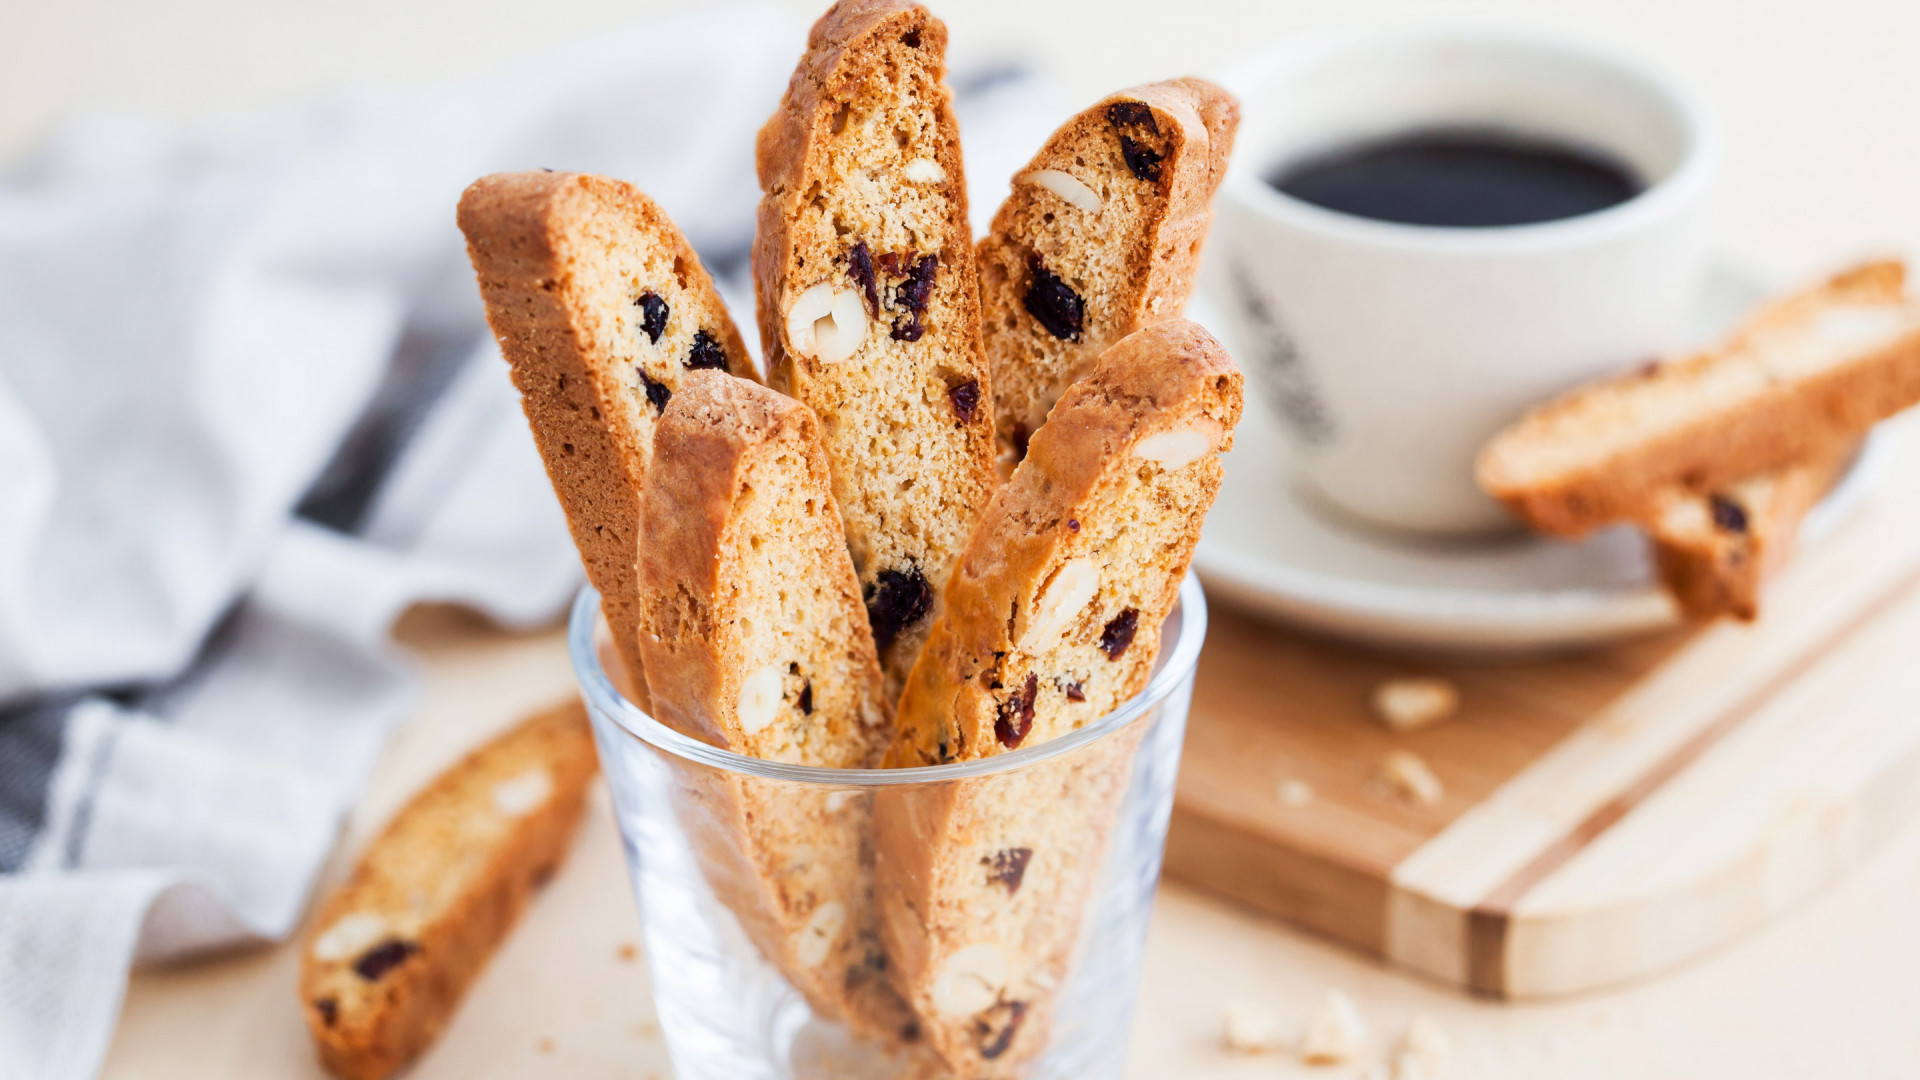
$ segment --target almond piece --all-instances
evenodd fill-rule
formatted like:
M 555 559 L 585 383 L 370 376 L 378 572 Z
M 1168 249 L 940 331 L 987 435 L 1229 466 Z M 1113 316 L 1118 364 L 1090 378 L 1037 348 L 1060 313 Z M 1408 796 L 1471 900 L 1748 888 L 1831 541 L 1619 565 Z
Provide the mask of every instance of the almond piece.
M 951 1016 L 971 1016 L 992 1007 L 999 999 L 1009 979 L 1005 952 L 998 945 L 983 943 L 969 946 L 954 953 L 933 983 L 931 992 L 934 1008 L 941 1014 Z
M 1212 448 L 1212 439 L 1208 433 L 1197 428 L 1188 427 L 1153 434 L 1141 439 L 1134 448 L 1134 456 L 1158 463 L 1168 470 L 1181 468 L 1201 457 Z
M 1319 1009 L 1310 1020 L 1300 1042 L 1301 1057 L 1309 1064 L 1338 1064 L 1352 1060 L 1360 1052 L 1365 1035 L 1365 1026 L 1353 1001 L 1342 992 L 1335 990 L 1328 993 Z
M 824 364 L 838 363 L 852 356 L 864 341 L 868 331 L 868 321 L 863 298 L 858 290 L 847 288 L 837 289 L 828 282 L 820 282 L 803 291 L 788 307 L 785 324 L 789 348 L 797 355 L 815 359 Z
M 1444 795 L 1444 787 L 1439 779 L 1422 759 L 1409 751 L 1392 751 L 1383 759 L 1378 778 L 1394 795 L 1410 800 L 1422 806 L 1435 806 Z
M 494 807 L 503 815 L 512 818 L 525 817 L 546 803 L 554 790 L 551 775 L 544 769 L 536 768 L 494 785 L 491 794 Z
M 1243 1053 L 1254 1054 L 1284 1049 L 1285 1043 L 1278 1017 L 1274 1012 L 1244 999 L 1230 999 L 1225 1006 L 1223 1038 L 1228 1049 Z
M 340 961 L 359 955 L 388 936 L 390 926 L 382 916 L 366 913 L 351 913 L 338 919 L 313 941 L 312 954 L 317 961 L 328 962 Z
M 757 733 L 771 723 L 783 701 L 785 666 L 774 664 L 759 669 L 742 681 L 737 704 L 737 722 L 744 733 L 750 735 Z
M 794 956 L 803 967 L 810 969 L 819 967 L 826 959 L 833 943 L 840 934 L 847 921 L 846 907 L 838 900 L 830 900 L 818 906 L 795 937 Z
M 1447 679 L 1436 677 L 1390 678 L 1375 687 L 1372 697 L 1373 712 L 1395 733 L 1405 733 L 1431 726 L 1449 718 L 1457 712 L 1460 699 L 1457 687 Z
M 1102 199 L 1094 190 L 1082 181 L 1065 171 L 1052 169 L 1042 169 L 1024 173 L 1016 178 L 1017 182 L 1031 183 L 1052 193 L 1079 209 L 1090 212 L 1098 212 L 1102 205 Z
M 1069 560 L 1062 565 L 1034 602 L 1033 610 L 1020 641 L 1021 648 L 1033 648 L 1049 642 L 1068 629 L 1095 596 L 1100 586 L 1100 569 L 1091 558 L 1082 557 Z

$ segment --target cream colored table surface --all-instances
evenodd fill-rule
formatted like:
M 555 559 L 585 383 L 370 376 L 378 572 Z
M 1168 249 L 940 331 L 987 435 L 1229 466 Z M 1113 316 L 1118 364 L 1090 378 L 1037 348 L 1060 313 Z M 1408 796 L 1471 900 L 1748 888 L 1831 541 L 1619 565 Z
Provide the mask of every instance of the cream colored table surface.
M 1280 1057 L 1236 1058 L 1218 1047 L 1222 1001 L 1233 995 L 1262 1000 L 1296 1023 L 1329 986 L 1351 991 L 1371 1023 L 1372 1061 L 1415 1009 L 1436 1016 L 1458 1044 L 1455 1077 L 1920 1076 L 1920 830 L 1909 830 L 1863 871 L 1766 932 L 1667 978 L 1620 992 L 1551 1005 L 1503 1006 L 1465 999 L 1174 886 L 1161 891 L 1132 1045 L 1134 1077 L 1344 1076 L 1356 1070 L 1311 1070 Z M 1112 87 L 1207 68 L 1286 31 L 1341 21 L 1382 22 L 1447 14 L 1516 18 L 1627 46 L 1682 74 L 1724 120 L 1727 150 L 1718 224 L 1722 250 L 1784 279 L 1871 251 L 1914 251 L 1920 228 L 1920 5 L 1907 0 L 1518 0 L 1470 6 L 1318 0 L 1288 3 L 978 2 L 940 4 L 961 57 L 1012 47 L 1053 70 L 1075 95 L 1090 100 Z M 341 0 L 307 5 L 249 0 L 179 0 L 166 4 L 0 0 L 0 154 L 22 147 L 50 124 L 84 107 L 131 107 L 181 114 L 287 98 L 344 82 L 415 83 L 471 71 L 569 36 L 666 10 L 661 3 Z M 441 1042 L 414 1077 L 664 1077 L 670 1073 L 652 1011 L 633 907 L 612 822 L 600 797 L 573 858 L 496 959 Z M 317 1076 L 292 992 L 296 957 L 282 946 L 135 976 L 105 1076 L 141 1080 Z M 505 636 L 454 612 L 423 611 L 406 620 L 402 637 L 420 653 L 428 688 L 420 714 L 398 733 L 351 827 L 343 858 L 417 785 L 479 738 L 571 685 L 559 632 Z

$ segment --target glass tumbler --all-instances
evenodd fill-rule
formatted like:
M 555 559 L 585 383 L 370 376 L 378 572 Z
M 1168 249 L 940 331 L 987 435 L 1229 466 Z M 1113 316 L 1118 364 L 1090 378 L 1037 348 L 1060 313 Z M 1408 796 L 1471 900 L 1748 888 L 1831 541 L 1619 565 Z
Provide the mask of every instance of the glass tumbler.
M 1000 1077 L 1039 1080 L 1118 1078 L 1123 1069 L 1147 925 L 1156 888 L 1195 671 L 1208 619 L 1200 585 L 1190 574 L 1162 631 L 1160 654 L 1146 690 L 1119 708 L 1068 735 L 983 760 L 912 769 L 832 769 L 771 762 L 722 750 L 660 724 L 620 693 L 609 673 L 598 595 L 589 587 L 575 601 L 568 634 L 571 658 L 592 723 L 637 898 L 659 1022 L 680 1080 Z M 926 850 L 938 843 L 967 874 L 940 878 L 968 918 L 926 931 Z

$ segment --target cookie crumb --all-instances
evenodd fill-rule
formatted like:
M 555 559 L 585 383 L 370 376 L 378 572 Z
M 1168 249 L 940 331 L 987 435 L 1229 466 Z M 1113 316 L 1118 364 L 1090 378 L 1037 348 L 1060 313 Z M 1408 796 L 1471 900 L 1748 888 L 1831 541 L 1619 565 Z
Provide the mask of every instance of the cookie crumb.
M 1290 778 L 1280 781 L 1276 787 L 1276 797 L 1282 806 L 1295 809 L 1307 806 L 1313 802 L 1315 793 L 1311 785 L 1302 780 Z
M 1309 1021 L 1300 1042 L 1301 1058 L 1309 1064 L 1339 1064 L 1352 1060 L 1360 1051 L 1365 1035 L 1365 1025 L 1352 999 L 1341 991 L 1333 990 L 1328 993 L 1318 1010 Z
M 539 1052 L 545 1054 L 550 1054 L 554 1052 L 556 1044 L 553 1038 L 549 1037 L 541 1037 L 536 1044 Z
M 1235 998 L 1227 1001 L 1224 1012 L 1223 1038 L 1227 1049 L 1246 1054 L 1257 1054 L 1283 1049 L 1285 1045 L 1278 1018 L 1273 1012 L 1247 1000 Z
M 1411 801 L 1421 806 L 1430 807 L 1438 804 L 1445 792 L 1441 781 L 1421 758 L 1409 751 L 1392 751 L 1384 758 L 1377 778 L 1394 796 Z
M 1414 1014 L 1390 1058 L 1390 1080 L 1442 1080 L 1452 1052 L 1451 1041 L 1437 1023 L 1423 1014 Z
M 624 942 L 617 948 L 617 955 L 621 961 L 630 963 L 636 960 L 638 953 L 638 947 L 633 942 Z
M 1457 687 L 1447 679 L 1429 676 L 1388 679 L 1375 687 L 1371 701 L 1373 710 L 1380 720 L 1395 733 L 1406 733 L 1426 728 L 1452 717 L 1458 711 L 1459 695 Z

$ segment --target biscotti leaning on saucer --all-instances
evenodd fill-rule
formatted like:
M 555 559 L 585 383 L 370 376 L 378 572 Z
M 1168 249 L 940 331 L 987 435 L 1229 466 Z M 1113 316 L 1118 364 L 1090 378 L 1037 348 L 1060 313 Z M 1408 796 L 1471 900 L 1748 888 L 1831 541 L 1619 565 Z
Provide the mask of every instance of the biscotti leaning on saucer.
M 633 689 L 644 690 L 637 649 L 634 568 L 639 492 L 652 451 L 654 425 L 686 374 L 717 369 L 746 379 L 758 378 L 742 339 L 699 259 L 672 222 L 651 200 L 627 183 L 598 176 L 543 171 L 492 175 L 468 187 L 457 211 L 492 329 L 499 343 L 590 580 L 601 595 L 602 608 Z
M 1651 541 L 1655 565 L 1666 588 L 1684 615 L 1699 622 L 1727 615 L 1749 622 L 1758 616 L 1761 585 L 1788 559 L 1804 516 L 1829 492 L 1859 451 L 1850 444 L 1818 457 L 1730 485 L 1704 496 L 1673 489 L 1664 495 L 1644 523 Z
M 1859 437 L 1874 424 L 1920 401 L 1920 302 L 1906 294 L 1902 264 L 1884 261 L 1860 267 L 1766 309 L 1728 343 L 1716 349 L 1586 386 L 1534 410 L 1490 441 L 1476 464 L 1479 485 L 1536 529 L 1556 535 L 1575 536 L 1604 524 L 1650 517 L 1673 491 L 1703 496 L 1761 474 L 1816 459 Z
M 905 689 L 889 763 L 904 766 L 975 760 L 1046 742 L 1106 716 L 1146 687 L 1157 657 L 1161 626 L 1173 607 L 1203 520 L 1221 484 L 1220 454 L 1229 448 L 1243 405 L 1242 377 L 1224 351 L 1199 326 L 1177 319 L 1141 329 L 1107 350 L 1095 370 L 1062 397 L 977 529 L 949 585 L 929 640 Z M 1082 911 L 1104 853 L 1145 725 L 1137 723 L 1073 752 L 1018 769 L 941 785 L 881 790 L 875 799 L 876 889 L 894 982 L 921 1018 L 921 1031 L 957 1074 L 972 1077 L 1013 1076 L 1047 1045 L 1055 995 L 1065 979 Z
M 640 641 L 656 718 L 723 748 L 764 760 L 833 768 L 877 767 L 892 734 L 892 713 L 833 497 L 818 422 L 809 408 L 770 389 L 712 371 L 689 375 L 661 418 L 639 516 L 646 542 L 639 557 Z M 912 1018 L 888 985 L 870 900 L 868 804 L 865 795 L 673 763 L 679 794 L 700 808 L 682 815 L 706 880 L 766 958 L 825 1016 L 842 1019 L 864 1034 L 897 1041 Z
M 323 904 L 303 944 L 300 990 L 305 1016 L 324 1065 L 346 1080 L 379 1080 L 395 1073 L 431 1045 L 539 885 L 551 877 L 568 852 L 597 763 L 585 711 L 577 700 L 531 717 L 464 758 L 412 799 L 364 852 L 347 883 Z
M 1061 394 L 1090 371 L 1106 348 L 1140 327 L 1181 315 L 1187 301 L 1212 216 L 1212 200 L 1226 168 L 1238 124 L 1238 104 L 1227 92 L 1203 79 L 1185 78 L 1135 87 L 1111 95 L 1063 124 L 1012 182 L 1012 190 L 977 247 L 984 344 L 991 372 L 997 432 L 1004 461 L 1017 461 Z
M 762 191 L 753 259 L 758 319 L 771 385 L 808 405 L 819 417 L 847 539 L 890 691 L 897 691 L 923 642 L 935 598 L 992 491 L 992 393 L 980 343 L 979 304 L 957 123 L 944 77 L 945 26 L 919 5 L 901 0 L 841 0 L 817 22 L 783 100 L 758 135 L 757 164 Z

